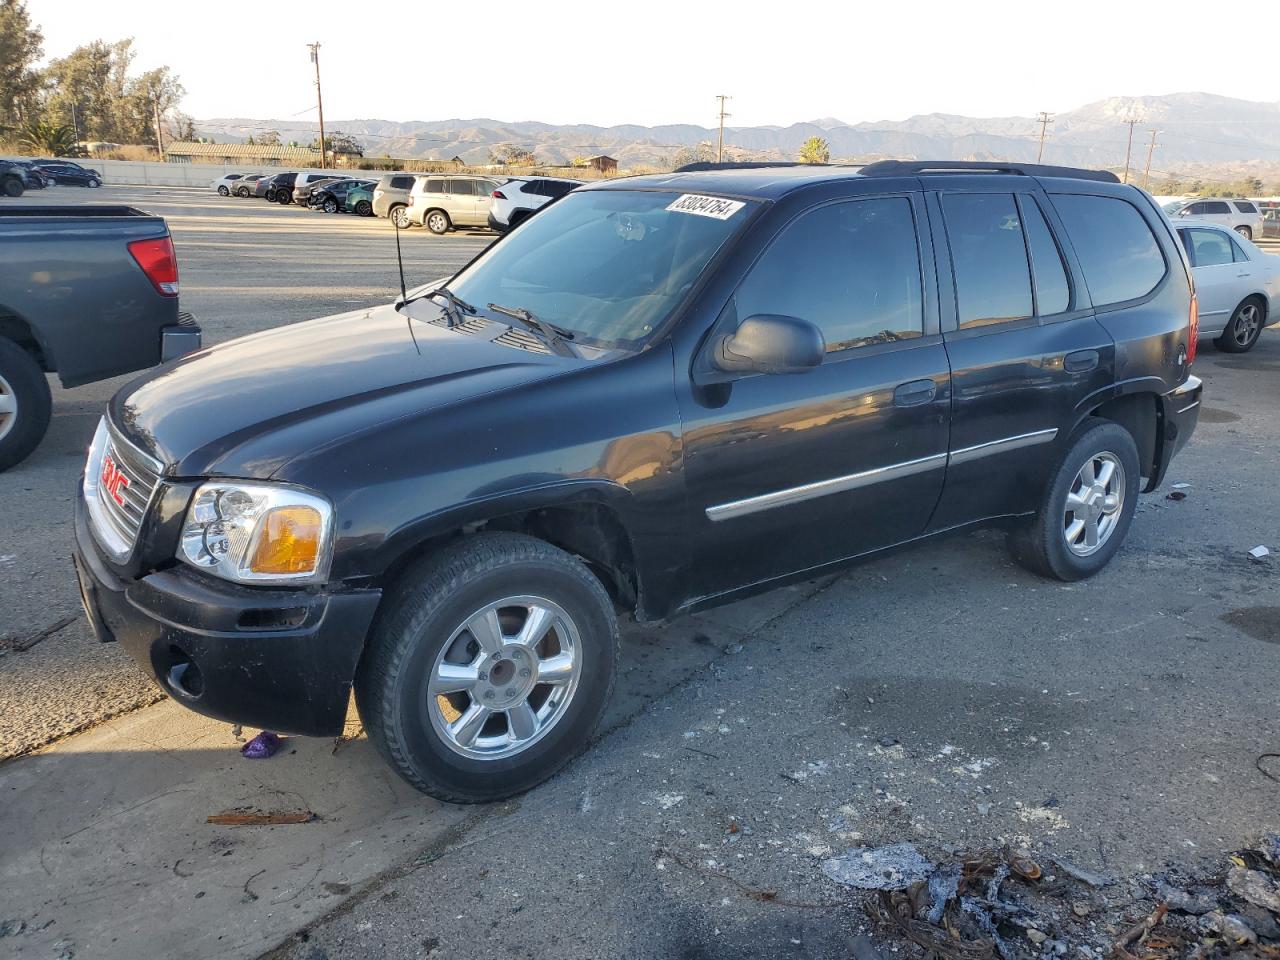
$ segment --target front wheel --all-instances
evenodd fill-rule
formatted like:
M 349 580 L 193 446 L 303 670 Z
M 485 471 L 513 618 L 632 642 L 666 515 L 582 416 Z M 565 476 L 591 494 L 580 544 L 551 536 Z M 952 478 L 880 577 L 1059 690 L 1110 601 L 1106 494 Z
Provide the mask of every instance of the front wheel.
M 367 217 L 373 215 L 372 204 L 367 200 L 359 200 L 355 206 L 354 211 L 358 216 Z
M 428 212 L 424 220 L 424 224 L 433 234 L 440 235 L 447 233 L 451 226 L 448 215 L 444 211 L 436 210 Z
M 395 226 L 400 229 L 408 229 L 412 224 L 407 206 L 401 205 L 397 205 L 390 210 L 390 218 Z
M 228 187 L 224 185 L 222 185 L 217 188 L 217 192 L 220 196 L 224 197 L 228 197 L 230 195 L 230 191 Z
M 101 185 L 100 181 L 96 178 L 90 177 L 87 182 L 87 186 L 90 188 L 97 188 Z
M 324 212 L 331 214 L 337 213 L 338 209 L 338 205 L 335 199 L 331 197 L 324 199 L 323 206 Z
M 1016 559 L 1034 572 L 1053 579 L 1076 581 L 1093 575 L 1107 565 L 1124 540 L 1136 509 L 1141 470 L 1136 445 L 1129 432 L 1114 422 L 1100 420 L 1081 433 L 1064 456 L 1050 482 L 1037 513 L 1031 521 L 1011 534 L 1010 546 Z
M 4 194 L 10 198 L 14 198 L 22 196 L 24 192 L 24 183 L 17 177 L 10 177 L 4 179 L 3 186 Z
M 250 194 L 248 188 L 244 187 L 239 187 L 236 192 L 236 196 L 240 198 L 248 198 Z
M 617 621 L 608 594 L 583 562 L 544 541 L 515 533 L 483 533 L 458 542 L 408 569 L 388 596 L 357 673 L 355 691 L 359 712 L 372 741 L 401 777 L 424 792 L 450 802 L 489 802 L 518 794 L 549 778 L 586 745 L 605 709 L 613 683 L 619 643 Z
M 25 459 L 37 446 L 47 430 L 51 415 L 51 392 L 43 371 L 27 352 L 11 341 L 0 338 L 0 471 L 6 470 Z
M 1238 306 L 1224 330 L 1213 342 L 1221 351 L 1232 353 L 1243 353 L 1251 350 L 1259 338 L 1264 322 L 1263 308 L 1256 299 L 1247 299 Z
M 1247 225 L 1240 225 L 1235 228 L 1236 232 L 1248 240 L 1252 240 L 1253 234 L 1251 227 Z

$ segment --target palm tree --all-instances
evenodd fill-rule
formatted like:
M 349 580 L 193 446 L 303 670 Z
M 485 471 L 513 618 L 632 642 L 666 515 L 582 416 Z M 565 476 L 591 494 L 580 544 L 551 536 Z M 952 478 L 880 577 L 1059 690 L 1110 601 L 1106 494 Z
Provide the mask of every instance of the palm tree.
M 53 156 L 70 156 L 77 152 L 77 142 L 75 134 L 71 127 L 37 119 L 32 119 L 22 126 L 20 144 L 38 154 L 47 154 Z

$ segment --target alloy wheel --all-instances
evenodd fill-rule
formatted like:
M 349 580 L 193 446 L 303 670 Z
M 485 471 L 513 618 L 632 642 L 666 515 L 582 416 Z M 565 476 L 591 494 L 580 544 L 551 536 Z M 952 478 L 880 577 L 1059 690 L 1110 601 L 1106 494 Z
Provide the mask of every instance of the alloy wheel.
M 17 397 L 12 386 L 4 377 L 0 375 L 0 440 L 4 439 L 17 423 L 18 411 Z
M 402 229 L 408 228 L 410 224 L 407 207 L 399 206 L 392 211 L 392 219 L 396 226 Z
M 427 222 L 428 227 L 433 233 L 442 234 L 447 230 L 448 222 L 444 214 L 436 212 L 430 215 Z
M 443 646 L 424 685 L 432 730 L 449 749 L 472 760 L 493 760 L 522 753 L 540 740 L 563 718 L 577 690 L 582 671 L 582 645 L 578 627 L 564 609 L 543 597 L 515 596 L 490 603 L 466 619 Z
M 1091 456 L 1079 470 L 1068 492 L 1065 503 L 1062 528 L 1067 547 L 1078 556 L 1088 556 L 1096 552 L 1106 543 L 1116 528 L 1123 511 L 1126 485 L 1124 468 L 1119 458 L 1113 453 L 1104 451 Z
M 1248 348 L 1260 333 L 1262 320 L 1261 312 L 1257 304 L 1249 303 L 1241 307 L 1237 314 L 1232 330 L 1232 338 L 1237 345 L 1243 348 Z

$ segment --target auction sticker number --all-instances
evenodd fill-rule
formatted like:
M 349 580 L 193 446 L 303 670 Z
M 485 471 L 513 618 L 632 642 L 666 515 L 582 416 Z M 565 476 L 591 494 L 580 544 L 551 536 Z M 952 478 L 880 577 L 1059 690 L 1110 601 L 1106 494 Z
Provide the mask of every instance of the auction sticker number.
M 709 217 L 720 220 L 727 220 L 745 206 L 744 202 L 715 197 L 689 194 L 684 194 L 667 206 L 666 210 Z

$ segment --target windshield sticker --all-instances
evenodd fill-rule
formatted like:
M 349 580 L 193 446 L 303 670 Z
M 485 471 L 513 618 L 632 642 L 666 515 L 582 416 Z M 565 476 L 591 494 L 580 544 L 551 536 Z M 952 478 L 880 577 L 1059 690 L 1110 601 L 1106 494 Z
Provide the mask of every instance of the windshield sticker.
M 745 206 L 744 202 L 708 196 L 684 194 L 667 206 L 667 210 L 726 220 L 730 218 Z

